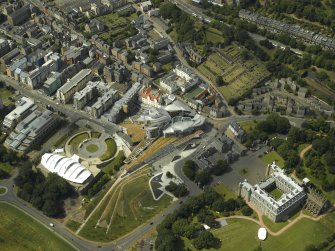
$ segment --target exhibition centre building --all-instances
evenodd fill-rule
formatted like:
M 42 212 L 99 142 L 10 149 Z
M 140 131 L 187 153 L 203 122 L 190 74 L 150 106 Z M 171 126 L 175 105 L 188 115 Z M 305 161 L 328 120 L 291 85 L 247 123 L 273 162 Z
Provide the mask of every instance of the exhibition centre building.
M 41 163 L 49 172 L 55 173 L 67 180 L 71 182 L 76 183 L 82 184 L 92 175 L 90 171 L 86 169 L 83 165 L 79 163 L 79 157 L 75 155 L 70 158 L 58 154 L 52 153 L 47 153 L 42 156 Z

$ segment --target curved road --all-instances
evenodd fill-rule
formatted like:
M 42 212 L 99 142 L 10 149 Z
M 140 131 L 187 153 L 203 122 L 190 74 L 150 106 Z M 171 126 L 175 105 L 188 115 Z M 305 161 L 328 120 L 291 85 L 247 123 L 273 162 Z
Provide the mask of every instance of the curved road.
M 3 201 L 15 206 L 29 215 L 44 225 L 48 227 L 51 222 L 54 224 L 53 231 L 69 243 L 79 250 L 85 251 L 86 250 L 101 250 L 103 251 L 120 250 L 124 251 L 131 247 L 132 244 L 137 240 L 145 233 L 151 230 L 155 227 L 164 219 L 164 215 L 169 214 L 175 211 L 180 205 L 179 203 L 174 203 L 164 210 L 161 215 L 156 216 L 149 221 L 154 224 L 145 223 L 127 235 L 115 241 L 108 243 L 96 243 L 83 239 L 71 232 L 62 224 L 54 220 L 47 217 L 40 211 L 34 208 L 27 202 L 17 197 L 14 190 L 14 179 L 17 174 L 17 169 L 15 173 L 10 179 L 0 180 L 0 186 L 4 186 L 7 187 L 8 191 L 5 195 L 0 195 L 0 201 Z

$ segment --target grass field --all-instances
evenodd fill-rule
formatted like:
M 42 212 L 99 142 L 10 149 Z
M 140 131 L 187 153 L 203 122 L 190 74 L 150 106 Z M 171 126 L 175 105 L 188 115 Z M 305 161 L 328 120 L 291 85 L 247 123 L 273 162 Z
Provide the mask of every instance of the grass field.
M 248 133 L 252 131 L 256 127 L 257 123 L 256 121 L 244 121 L 246 122 L 241 122 L 240 125 L 245 132 Z
M 35 250 L 33 251 L 42 250 L 55 251 L 64 250 L 68 251 L 75 250 L 74 248 L 62 239 L 53 233 L 48 227 L 43 225 L 36 221 L 32 218 L 21 211 L 10 205 L 4 203 L 0 203 L 0 249 L 4 251 L 25 250 Z
M 99 138 L 101 135 L 101 133 L 99 132 L 91 132 L 91 137 L 94 138 Z
M 11 165 L 7 163 L 0 163 L 0 169 L 5 172 L 9 174 L 10 175 L 14 169 L 15 168 Z
M 14 94 L 6 88 L 4 87 L 2 88 L 0 88 L 0 96 L 3 102 L 3 104 L 7 106 L 8 105 L 14 105 L 15 102 L 14 102 L 8 99 L 11 97 L 13 98 Z
M 148 169 L 144 169 L 135 174 L 137 176 L 130 177 L 117 185 L 104 201 L 80 232 L 80 235 L 90 240 L 105 242 L 111 241 L 128 233 L 147 221 L 162 210 L 163 208 L 167 207 L 171 200 L 171 198 L 167 196 L 163 196 L 159 201 L 154 201 L 148 184 L 149 178 L 147 175 Z
M 100 160 L 103 161 L 109 159 L 114 156 L 117 150 L 117 146 L 115 140 L 111 138 L 108 139 L 107 138 L 105 142 L 107 146 L 106 152 L 102 155 L 101 154 Z
M 111 223 L 108 233 L 109 236 L 113 239 L 117 238 L 133 230 L 140 225 L 144 223 L 158 213 L 163 209 L 168 206 L 171 200 L 169 196 L 165 195 L 158 201 L 154 201 L 148 184 L 149 180 L 149 176 L 143 176 L 126 185 L 123 190 L 120 199 L 119 197 L 119 202 L 115 217 L 113 217 Z
M 129 26 L 132 20 L 136 19 L 138 17 L 136 13 L 133 13 L 131 16 L 127 17 L 122 17 L 120 16 L 116 13 L 111 13 L 106 15 L 98 17 L 99 20 L 102 21 L 107 28 L 105 32 L 101 34 L 100 33 L 100 38 L 109 43 L 112 43 L 113 41 L 120 40 L 124 39 L 129 36 L 130 33 L 128 33 L 130 29 L 127 29 L 131 27 L 132 26 Z
M 84 140 L 89 138 L 89 136 L 88 132 L 85 132 L 81 133 L 74 137 L 69 143 L 70 147 L 74 149 L 78 149 L 79 146 Z
M 7 188 L 1 187 L 0 188 L 0 195 L 4 194 L 7 190 L 5 189 Z
M 232 198 L 236 198 L 237 196 L 237 194 L 233 193 L 235 192 L 231 190 L 231 189 L 227 187 L 223 184 L 219 184 L 214 187 L 215 191 L 222 195 L 224 195 L 224 196 L 226 200 Z
M 231 45 L 222 49 L 218 49 L 216 52 L 209 55 L 205 62 L 198 66 L 199 71 L 214 83 L 215 83 L 218 76 L 222 77 L 226 85 L 218 87 L 219 89 L 226 99 L 237 98 L 244 95 L 246 93 L 252 88 L 270 76 L 270 73 L 266 69 L 263 63 L 257 59 L 253 57 L 247 60 L 244 60 L 241 55 L 242 50 L 237 45 Z
M 124 123 L 120 125 L 128 130 L 127 131 L 127 132 L 131 137 L 134 142 L 139 142 L 145 138 L 146 134 L 146 133 L 142 126 L 138 124 L 126 123 Z
M 268 193 L 276 200 L 278 200 L 283 194 L 284 193 L 277 188 L 274 189 Z
M 93 153 L 94 153 L 99 149 L 97 145 L 93 144 L 91 144 L 87 146 L 86 149 L 88 152 Z
M 274 160 L 275 162 L 276 160 L 276 164 L 280 167 L 284 167 L 285 163 L 284 159 L 275 151 L 271 151 L 271 152 L 265 155 L 261 158 L 263 162 L 265 162 L 267 164 L 272 164 Z
M 118 155 L 112 160 L 114 161 L 112 161 L 102 168 L 102 169 L 105 173 L 112 174 L 115 172 L 115 168 L 119 168 L 118 169 L 123 165 L 123 162 L 125 158 L 124 153 L 123 151 L 119 151 Z
M 76 232 L 76 230 L 80 227 L 81 223 L 78 222 L 73 220 L 69 220 L 66 224 L 67 227 L 74 232 Z
M 307 245 L 314 244 L 319 244 L 322 242 L 333 233 L 335 224 L 335 211 L 319 221 L 314 221 L 307 219 L 303 219 L 299 221 L 285 232 L 278 236 L 274 236 L 268 235 L 267 239 L 261 243 L 262 250 L 269 251 L 279 251 L 286 250 L 303 251 Z M 247 250 L 253 250 L 258 247 L 259 241 L 257 237 L 257 233 L 259 226 L 255 223 L 250 221 L 239 219 L 227 219 L 228 225 L 219 229 L 212 231 L 214 235 L 222 240 L 222 245 L 219 250 L 231 251 L 240 250 L 242 251 Z M 186 248 L 190 248 L 190 250 L 195 250 L 188 239 L 184 242 Z

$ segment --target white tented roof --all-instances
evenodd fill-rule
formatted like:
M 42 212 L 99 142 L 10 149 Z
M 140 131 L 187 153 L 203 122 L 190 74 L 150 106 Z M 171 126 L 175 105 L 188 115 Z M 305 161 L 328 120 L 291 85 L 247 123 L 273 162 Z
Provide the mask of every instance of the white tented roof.
M 266 229 L 261 227 L 260 229 L 259 227 L 258 234 L 258 239 L 261 240 L 265 240 L 267 236 L 267 230 Z
M 58 175 L 71 182 L 76 183 L 82 184 L 83 183 L 91 176 L 91 172 L 78 162 L 80 160 L 76 157 L 78 156 L 72 156 L 74 157 L 70 158 L 60 155 L 53 153 L 47 153 L 42 156 L 41 163 L 48 170 L 53 173 L 57 173 Z

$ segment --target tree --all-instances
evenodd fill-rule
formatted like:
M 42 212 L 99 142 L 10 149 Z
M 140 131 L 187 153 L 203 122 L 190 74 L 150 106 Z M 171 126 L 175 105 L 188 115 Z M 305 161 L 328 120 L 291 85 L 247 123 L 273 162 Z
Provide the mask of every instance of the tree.
M 244 205 L 241 209 L 241 212 L 244 216 L 248 216 L 252 215 L 253 211 L 248 205 Z
M 179 236 L 184 236 L 186 231 L 186 229 L 189 225 L 190 224 L 187 219 L 179 219 L 173 223 L 172 228 L 173 233 Z
M 184 173 L 190 180 L 194 181 L 196 174 L 196 172 L 199 168 L 197 164 L 193 161 L 191 160 L 187 160 L 184 164 L 182 168 Z
M 197 172 L 194 179 L 195 183 L 196 183 L 201 187 L 205 186 L 206 185 L 211 181 L 211 177 L 210 172 L 206 171 L 201 171 Z
M 224 85 L 224 81 L 221 75 L 219 76 L 217 76 L 216 79 L 216 84 L 219 86 L 223 86 Z
M 0 179 L 4 179 L 9 177 L 9 174 L 1 169 L 0 170 Z
M 229 165 L 227 161 L 225 160 L 219 160 L 214 166 L 211 170 L 212 173 L 217 176 L 221 175 L 226 172 L 229 168 Z
M 220 245 L 220 240 L 214 236 L 211 232 L 206 231 L 202 231 L 197 238 L 192 241 L 192 243 L 196 249 L 200 250 L 206 248 L 206 249 L 213 248 L 218 248 Z
M 175 182 L 171 181 L 170 181 L 169 185 L 168 185 L 165 187 L 166 191 L 171 192 L 174 196 L 178 198 L 181 197 L 186 196 L 189 192 L 185 186 L 184 184 L 176 184 Z

